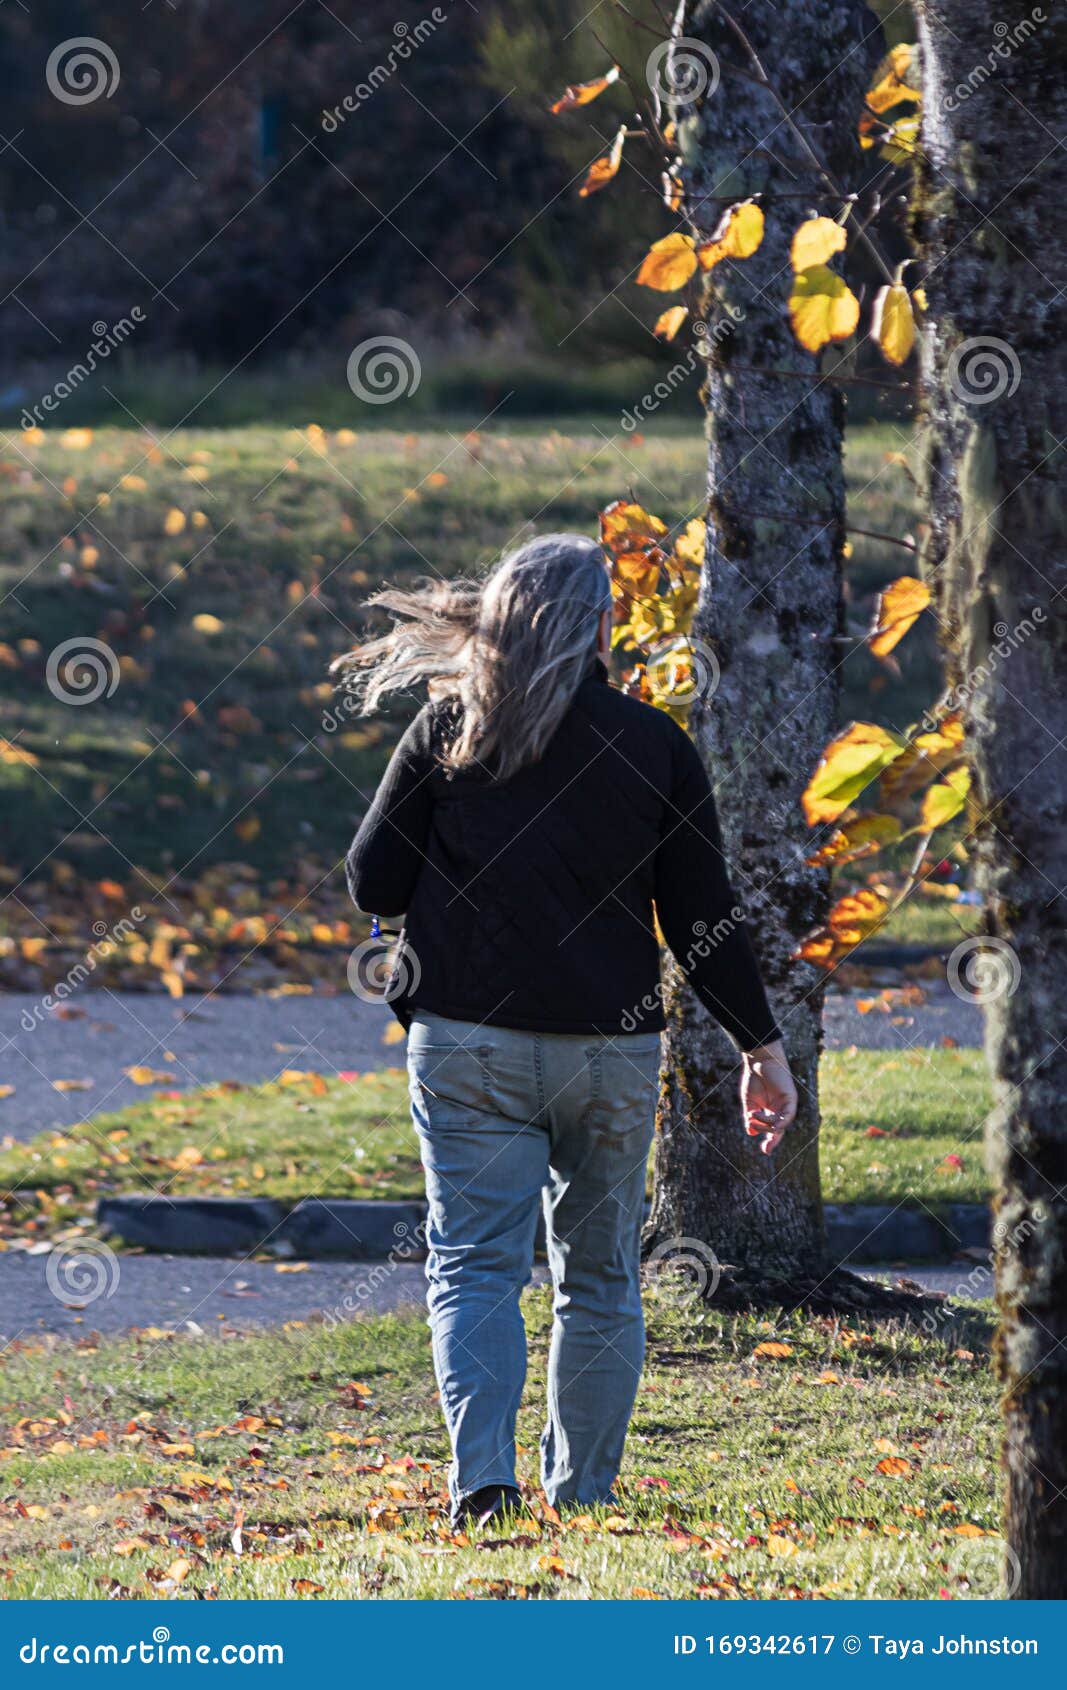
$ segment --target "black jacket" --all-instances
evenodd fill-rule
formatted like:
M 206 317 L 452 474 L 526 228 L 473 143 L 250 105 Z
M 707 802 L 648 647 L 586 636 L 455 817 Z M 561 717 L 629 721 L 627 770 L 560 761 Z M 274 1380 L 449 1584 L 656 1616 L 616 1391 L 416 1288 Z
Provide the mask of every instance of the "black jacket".
M 702 763 L 689 737 L 667 715 L 612 688 L 601 663 L 584 682 L 540 761 L 501 783 L 476 774 L 446 775 L 437 758 L 454 704 L 427 704 L 404 734 L 348 854 L 349 889 L 360 910 L 387 917 L 406 912 L 403 949 L 389 998 L 405 1025 L 416 1008 L 457 1019 L 521 1029 L 602 1034 L 663 1029 L 659 958 L 653 905 L 664 937 L 706 1007 L 745 1050 L 778 1037 L 743 920 L 727 876 L 714 802 Z

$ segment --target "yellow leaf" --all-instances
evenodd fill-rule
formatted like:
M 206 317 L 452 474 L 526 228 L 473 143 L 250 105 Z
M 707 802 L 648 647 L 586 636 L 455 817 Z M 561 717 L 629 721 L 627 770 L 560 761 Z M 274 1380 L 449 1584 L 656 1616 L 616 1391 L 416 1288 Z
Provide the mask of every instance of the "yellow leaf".
M 904 743 L 873 723 L 853 723 L 828 745 L 816 770 L 802 795 L 804 814 L 809 826 L 836 819 L 877 775 L 904 752 Z
M 772 1556 L 779 1557 L 789 1557 L 798 1554 L 798 1545 L 791 1539 L 777 1534 L 773 1534 L 768 1537 L 767 1546 L 767 1553 Z
M 61 438 L 61 443 L 65 448 L 73 450 L 85 450 L 93 441 L 93 431 L 88 428 L 72 428 L 65 431 Z
M 206 634 L 214 634 L 220 632 L 224 625 L 219 618 L 209 613 L 199 613 L 192 618 L 192 626 L 198 632 Z
M 876 297 L 872 317 L 871 334 L 889 363 L 900 367 L 907 359 L 915 342 L 915 325 L 912 301 L 904 285 L 896 284 L 883 286 Z
M 639 269 L 636 280 L 639 284 L 661 291 L 674 291 L 685 285 L 698 267 L 693 238 L 677 231 L 654 243 Z
M 685 568 L 702 569 L 706 546 L 706 525 L 703 519 L 691 519 L 675 541 L 674 558 Z
M 204 1159 L 201 1150 L 193 1145 L 186 1145 L 170 1161 L 169 1166 L 176 1171 L 180 1171 L 201 1165 Z
M 816 352 L 830 342 L 844 340 L 855 330 L 859 319 L 859 303 L 845 281 L 825 265 L 817 265 L 795 275 L 788 306 L 791 324 L 798 340 L 809 351 Z
M 881 157 L 892 163 L 906 163 L 916 155 L 919 133 L 919 116 L 898 119 L 884 135 L 881 150 Z
M 675 305 L 663 312 L 657 320 L 653 329 L 653 334 L 658 338 L 668 342 L 674 339 L 688 314 L 688 309 L 683 305 Z
M 789 1356 L 793 1353 L 791 1345 L 778 1341 L 765 1341 L 757 1345 L 753 1352 L 753 1356 L 774 1359 L 781 1359 Z
M 801 272 L 814 266 L 823 265 L 836 253 L 844 249 L 847 242 L 847 231 L 842 225 L 828 217 L 820 216 L 803 222 L 795 232 L 791 245 L 791 260 L 794 271 Z
M 893 649 L 914 624 L 920 614 L 931 602 L 930 591 L 923 581 L 911 576 L 901 576 L 888 585 L 880 594 L 877 602 L 873 626 L 868 638 L 869 648 L 874 656 L 883 657 Z
M 170 1083 L 176 1081 L 176 1075 L 172 1072 L 157 1070 L 145 1065 L 136 1065 L 123 1070 L 124 1074 L 135 1084 L 141 1086 L 156 1084 Z
M 732 207 L 727 211 L 710 241 L 697 248 L 697 256 L 702 269 L 709 271 L 722 260 L 728 258 L 748 258 L 759 248 L 763 238 L 765 222 L 762 208 L 755 201 L 746 201 Z
M 382 1043 L 388 1046 L 402 1042 L 406 1036 L 405 1029 L 399 1022 L 393 1021 L 388 1024 L 384 1033 Z
M 618 174 L 626 133 L 625 126 L 620 126 L 608 153 L 595 160 L 579 190 L 580 197 L 587 197 L 604 188 Z
M 619 79 L 620 69 L 619 65 L 614 65 L 603 76 L 584 83 L 568 86 L 563 94 L 550 108 L 551 114 L 559 114 L 590 103 Z
M 921 813 L 920 824 L 923 831 L 932 831 L 950 821 L 963 809 L 971 784 L 971 774 L 969 769 L 963 767 L 951 772 L 944 781 L 930 786 L 924 796 Z
M 249 814 L 234 826 L 234 833 L 244 842 L 250 842 L 258 836 L 261 830 L 261 820 L 254 814 Z
M 175 536 L 183 532 L 186 525 L 186 514 L 177 507 L 172 507 L 167 513 L 164 523 L 164 532 L 169 536 Z
M 895 46 L 887 57 L 879 66 L 873 83 L 866 96 L 867 107 L 874 112 L 881 113 L 902 102 L 920 102 L 922 92 L 907 85 L 903 79 L 911 68 L 916 48 L 912 44 L 900 43 Z

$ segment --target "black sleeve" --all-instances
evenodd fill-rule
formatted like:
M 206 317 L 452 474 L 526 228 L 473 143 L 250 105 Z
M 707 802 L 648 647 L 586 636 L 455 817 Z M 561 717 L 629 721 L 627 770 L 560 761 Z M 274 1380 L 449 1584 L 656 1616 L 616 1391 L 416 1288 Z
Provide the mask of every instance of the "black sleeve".
M 431 740 L 432 718 L 430 705 L 422 709 L 398 743 L 371 806 L 362 821 L 348 853 L 346 866 L 349 891 L 358 908 L 367 913 L 396 917 L 408 909 L 425 856 L 433 804 L 430 780 L 435 765 Z
M 673 779 L 665 814 L 663 838 L 655 858 L 655 903 L 664 938 L 700 1000 L 743 1050 L 751 1050 L 781 1037 L 771 1013 L 740 906 L 731 887 L 724 859 L 717 813 L 708 778 L 696 748 L 681 729 L 673 738 Z

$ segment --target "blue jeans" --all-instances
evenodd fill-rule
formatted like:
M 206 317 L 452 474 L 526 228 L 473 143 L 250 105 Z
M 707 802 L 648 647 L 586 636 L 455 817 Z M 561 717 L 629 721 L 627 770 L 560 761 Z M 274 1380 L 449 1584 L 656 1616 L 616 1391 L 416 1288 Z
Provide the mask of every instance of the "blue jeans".
M 658 1088 L 660 1035 L 551 1034 L 504 1029 L 417 1013 L 410 1029 L 408 1057 L 412 1111 L 421 1142 L 428 1197 L 428 1301 L 435 1367 L 454 1458 L 449 1481 L 454 1504 L 483 1486 L 515 1484 L 515 1421 L 525 1380 L 526 1344 L 519 1297 L 531 1274 L 539 1200 L 543 1201 L 555 1305 L 548 1369 L 547 1422 L 541 1441 L 541 1477 L 549 1503 L 610 1501 L 645 1352 L 638 1263 L 647 1164 Z

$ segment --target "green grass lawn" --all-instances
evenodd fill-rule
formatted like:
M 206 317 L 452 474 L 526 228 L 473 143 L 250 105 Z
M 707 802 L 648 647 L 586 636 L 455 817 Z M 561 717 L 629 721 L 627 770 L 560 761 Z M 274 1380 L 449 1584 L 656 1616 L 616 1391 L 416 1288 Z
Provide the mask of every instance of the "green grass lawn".
M 398 733 L 402 718 L 330 725 L 329 661 L 354 642 L 363 599 L 382 581 L 479 568 L 509 543 L 554 526 L 593 532 L 599 507 L 629 490 L 673 523 L 702 510 L 704 475 L 700 429 L 652 428 L 643 442 L 621 431 L 617 414 L 602 419 L 509 433 L 424 423 L 416 433 L 255 426 L 153 435 L 132 427 L 0 435 L 0 799 L 5 809 L 7 865 L 26 874 L 50 853 L 83 876 L 129 881 L 133 865 L 193 883 L 210 864 L 240 861 L 262 874 L 292 874 L 294 857 L 332 867 Z M 849 442 L 849 479 L 856 525 L 900 537 L 914 521 L 913 484 L 892 454 L 911 449 L 902 424 L 858 426 Z M 901 648 L 899 680 L 858 648 L 845 658 L 843 713 L 903 724 L 929 702 L 937 682 L 932 636 L 926 617 Z M 56 700 L 46 683 L 47 658 L 61 642 L 86 637 L 105 641 L 121 664 L 114 692 L 78 707 Z M 900 547 L 856 535 L 849 571 L 853 622 L 866 624 L 875 590 L 911 564 Z
M 98 1116 L 64 1133 L 50 1132 L 0 1151 L 0 1223 L 8 1238 L 61 1234 L 71 1227 L 90 1227 L 96 1199 L 111 1192 L 165 1192 L 171 1195 L 259 1194 L 295 1201 L 305 1195 L 408 1197 L 422 1195 L 417 1140 L 409 1120 L 405 1076 L 396 1069 L 342 1080 L 295 1074 L 278 1083 L 256 1087 L 216 1086 L 182 1095 L 158 1096 L 116 1114 Z M 904 1054 L 853 1049 L 828 1053 L 823 1058 L 822 1180 L 827 1201 L 920 1201 L 935 1206 L 949 1201 L 980 1200 L 988 1193 L 982 1158 L 982 1129 L 990 1094 L 981 1051 L 920 1049 Z
M 120 1339 L 18 1343 L 0 1355 L 1 1472 L 0 1565 L 7 1597 L 256 1597 L 522 1599 L 650 1598 L 989 1597 L 998 1591 L 997 1393 L 988 1365 L 986 1316 L 924 1334 L 892 1326 L 790 1318 L 776 1323 L 695 1311 L 672 1281 L 657 1281 L 647 1294 L 649 1351 L 619 1485 L 619 1507 L 555 1520 L 539 1500 L 536 1472 L 549 1302 L 541 1289 L 526 1296 L 532 1368 L 518 1430 L 525 1515 L 515 1526 L 477 1541 L 450 1531 L 443 1505 L 446 1451 L 422 1317 L 361 1319 L 336 1328 L 295 1323 L 267 1336 L 175 1337 L 151 1330 Z

